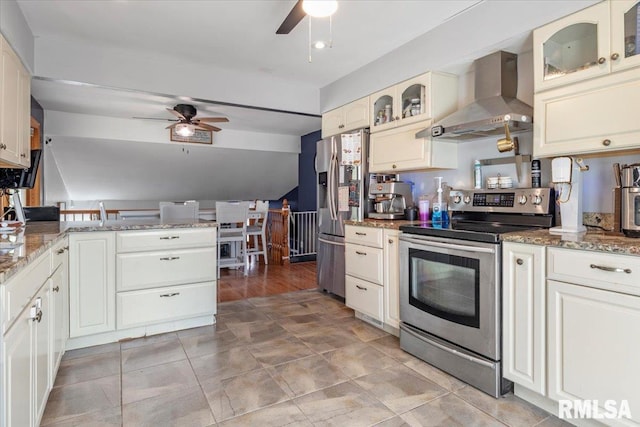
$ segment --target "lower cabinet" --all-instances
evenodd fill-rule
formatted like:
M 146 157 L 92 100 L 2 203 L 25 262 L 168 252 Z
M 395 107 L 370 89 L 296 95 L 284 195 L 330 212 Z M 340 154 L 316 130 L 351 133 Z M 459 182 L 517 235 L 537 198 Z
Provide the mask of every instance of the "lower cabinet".
M 70 331 L 70 338 L 111 331 L 115 330 L 115 232 L 91 232 L 71 233 L 69 237 Z
M 51 328 L 52 316 L 50 292 L 47 274 L 36 277 L 29 275 L 29 279 L 37 281 L 38 290 L 10 327 L 3 338 L 2 371 L 2 425 L 10 427 L 38 426 L 44 411 L 51 386 L 51 372 L 53 368 L 51 364 Z M 26 287 L 34 284 L 22 281 L 23 277 L 15 277 L 10 284 Z
M 507 242 L 503 244 L 503 371 L 504 377 L 540 394 L 546 395 L 546 300 L 545 277 L 545 247 Z
M 345 304 L 358 312 L 364 314 L 376 321 L 389 332 L 397 334 L 399 326 L 399 259 L 398 244 L 399 230 L 385 229 L 372 227 L 347 225 L 345 232 L 346 239 L 345 252 L 345 269 L 346 273 L 345 282 L 346 291 Z
M 554 400 L 568 399 L 597 401 L 601 415 L 611 411 L 605 405 L 612 400 L 619 410 L 624 401 L 628 402 L 632 420 L 622 418 L 608 420 L 613 425 L 638 425 L 640 421 L 640 389 L 637 384 L 640 379 L 640 365 L 637 358 L 640 353 L 640 341 L 637 337 L 640 329 L 640 296 L 623 294 L 550 280 L 548 280 L 549 372 L 549 397 Z

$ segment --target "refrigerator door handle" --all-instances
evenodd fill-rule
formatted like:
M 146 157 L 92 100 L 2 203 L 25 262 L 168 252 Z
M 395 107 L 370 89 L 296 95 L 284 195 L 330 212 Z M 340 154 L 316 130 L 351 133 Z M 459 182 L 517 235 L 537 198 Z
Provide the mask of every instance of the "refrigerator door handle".
M 331 142 L 331 147 L 330 174 L 329 178 L 330 198 L 329 202 L 331 219 L 335 221 L 338 217 L 337 211 L 336 200 L 338 196 L 335 192 L 337 189 L 337 183 L 335 179 L 336 170 L 337 162 L 337 146 L 336 142 L 335 137 L 332 137 Z
M 345 243 L 341 242 L 337 242 L 331 241 L 318 237 L 318 241 L 324 243 L 337 246 L 345 246 Z

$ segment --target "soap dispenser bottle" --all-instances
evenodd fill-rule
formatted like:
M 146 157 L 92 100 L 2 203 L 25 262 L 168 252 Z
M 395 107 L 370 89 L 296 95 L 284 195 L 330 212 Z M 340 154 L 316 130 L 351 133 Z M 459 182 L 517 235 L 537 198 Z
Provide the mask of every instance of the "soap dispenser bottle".
M 437 184 L 436 196 L 432 205 L 432 223 L 448 223 L 449 219 L 448 212 L 448 205 L 444 198 L 443 193 L 444 192 L 442 179 L 444 177 L 435 177 Z

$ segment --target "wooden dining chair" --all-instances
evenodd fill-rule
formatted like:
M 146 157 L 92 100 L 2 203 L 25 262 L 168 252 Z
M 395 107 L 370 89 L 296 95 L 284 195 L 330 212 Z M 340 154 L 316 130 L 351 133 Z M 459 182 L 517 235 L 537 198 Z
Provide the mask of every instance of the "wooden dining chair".
M 254 222 L 248 226 L 247 231 L 248 236 L 252 239 L 252 246 L 248 251 L 249 256 L 256 256 L 259 261 L 259 255 L 262 255 L 266 266 L 268 263 L 268 259 L 266 235 L 266 226 L 268 218 L 269 206 L 269 201 L 263 201 L 257 200 L 254 213 L 260 214 L 260 218 L 255 218 Z
M 249 206 L 249 202 L 220 202 L 216 201 L 216 221 L 218 224 L 217 261 L 218 279 L 220 276 L 220 268 L 243 267 L 244 276 L 248 275 L 247 231 L 247 227 Z M 233 244 L 235 247 L 240 246 L 240 250 L 233 251 L 229 257 L 221 258 L 221 245 L 225 243 Z

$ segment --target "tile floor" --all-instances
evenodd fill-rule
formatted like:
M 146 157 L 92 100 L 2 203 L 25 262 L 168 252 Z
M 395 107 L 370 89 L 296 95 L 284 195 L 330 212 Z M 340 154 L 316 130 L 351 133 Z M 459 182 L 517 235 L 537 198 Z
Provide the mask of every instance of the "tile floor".
M 217 325 L 66 352 L 42 420 L 42 426 L 349 426 L 532 426 L 547 427 L 564 425 L 562 421 L 512 395 L 496 400 L 400 350 L 397 338 L 354 318 L 352 311 L 336 300 L 316 291 L 299 291 L 274 296 L 220 303 Z

